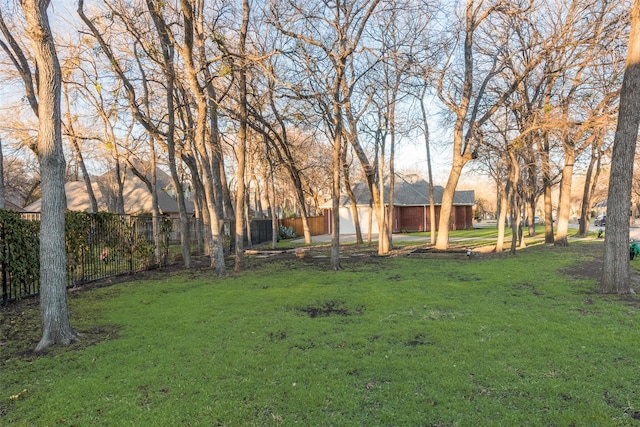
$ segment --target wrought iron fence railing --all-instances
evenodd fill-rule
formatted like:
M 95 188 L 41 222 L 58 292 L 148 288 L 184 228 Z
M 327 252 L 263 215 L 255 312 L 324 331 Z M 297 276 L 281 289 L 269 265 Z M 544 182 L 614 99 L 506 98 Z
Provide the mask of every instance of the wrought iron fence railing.
M 74 286 L 101 279 L 157 267 L 167 261 L 168 245 L 167 236 L 171 225 L 168 219 L 162 217 L 160 224 L 158 247 L 160 256 L 156 256 L 156 244 L 153 231 L 153 221 L 151 216 L 141 216 L 68 212 L 66 221 L 67 277 L 68 286 Z M 0 263 L 2 286 L 2 303 L 37 294 L 39 290 L 39 223 L 40 217 L 38 213 L 23 213 L 12 215 L 1 215 L 0 220 Z
M 91 214 L 82 212 L 67 212 L 65 237 L 66 241 L 67 281 L 69 287 L 124 274 L 130 274 L 164 265 L 169 262 L 171 245 L 179 245 L 181 230 L 179 218 L 159 217 L 158 242 L 154 238 L 153 219 L 151 215 L 118 215 L 110 213 Z M 2 295 L 1 304 L 5 305 L 10 301 L 39 294 L 39 243 L 40 213 L 22 213 L 0 210 L 0 278 L 2 282 Z M 251 225 L 251 238 L 253 244 L 271 240 L 272 230 L 269 220 L 252 220 Z M 199 253 L 198 235 L 194 218 L 190 218 L 190 247 L 193 253 Z M 229 252 L 233 251 L 233 239 L 230 235 L 234 227 L 233 221 L 226 221 L 224 229 Z

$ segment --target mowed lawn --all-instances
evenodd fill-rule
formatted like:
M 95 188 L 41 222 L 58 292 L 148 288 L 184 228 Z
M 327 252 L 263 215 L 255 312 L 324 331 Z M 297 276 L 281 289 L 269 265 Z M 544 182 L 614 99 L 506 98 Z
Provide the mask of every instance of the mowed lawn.
M 108 426 L 257 426 L 272 425 L 351 426 L 640 425 L 640 298 L 595 294 L 602 255 L 602 242 L 573 242 L 569 248 L 534 246 L 515 254 L 462 259 L 395 257 L 353 257 L 344 260 L 342 272 L 329 271 L 327 258 L 298 259 L 291 255 L 250 259 L 248 272 L 216 280 L 210 270 L 153 273 L 147 278 L 69 294 L 73 323 L 85 336 L 85 344 L 53 349 L 38 358 L 29 353 L 38 341 L 37 307 L 26 303 L 23 310 L 0 311 L 3 317 L 0 341 L 0 425 L 69 426 L 103 425 Z

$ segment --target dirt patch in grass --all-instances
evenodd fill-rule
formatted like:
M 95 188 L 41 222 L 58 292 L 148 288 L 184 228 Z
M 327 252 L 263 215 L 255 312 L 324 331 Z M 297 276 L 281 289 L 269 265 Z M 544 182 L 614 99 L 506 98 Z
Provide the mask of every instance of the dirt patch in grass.
M 603 268 L 603 258 L 595 258 L 574 265 L 570 267 L 564 269 L 559 272 L 566 275 L 575 280 L 598 279 L 601 277 Z
M 604 267 L 603 254 L 599 252 L 592 258 L 569 267 L 559 271 L 574 280 L 595 280 L 599 284 Z M 640 295 L 637 294 L 640 292 L 640 276 L 634 268 L 633 260 L 630 276 L 631 287 L 635 290 L 636 294 L 623 294 L 619 297 L 629 305 L 640 308 Z M 598 287 L 594 287 L 593 293 L 598 293 Z
M 314 305 L 310 305 L 302 307 L 296 307 L 296 311 L 306 314 L 311 318 L 322 317 L 326 317 L 334 315 L 343 316 L 350 316 L 360 314 L 365 310 L 362 306 L 355 309 L 350 309 L 341 301 L 326 301 Z
M 39 357 L 45 357 L 49 354 L 55 354 L 60 351 L 80 350 L 103 341 L 117 338 L 119 330 L 117 326 L 96 325 L 81 331 L 80 340 L 71 344 L 69 348 L 63 349 L 58 346 L 51 347 L 36 356 L 34 350 L 40 338 L 39 302 L 37 298 L 28 298 L 1 308 L 0 325 L 0 367 L 10 364 L 12 359 L 31 361 Z

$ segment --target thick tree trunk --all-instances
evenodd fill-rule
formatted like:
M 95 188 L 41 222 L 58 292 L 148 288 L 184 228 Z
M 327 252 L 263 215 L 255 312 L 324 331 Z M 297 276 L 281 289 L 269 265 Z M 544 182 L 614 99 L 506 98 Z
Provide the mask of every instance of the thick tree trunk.
M 640 0 L 635 0 L 631 12 L 631 32 L 628 47 L 628 53 L 620 97 L 620 103 L 617 127 L 614 139 L 607 203 L 607 232 L 605 236 L 605 248 L 603 273 L 600 290 L 604 293 L 627 293 L 632 291 L 630 284 L 629 227 L 629 211 L 630 207 L 634 157 L 640 121 L 640 56 Z
M 452 166 L 446 186 L 443 193 L 440 214 L 436 244 L 435 248 L 442 250 L 448 249 L 449 243 L 449 237 L 450 223 L 454 194 L 465 162 L 460 159 L 455 159 Z
M 393 240 L 394 204 L 395 182 L 395 112 L 393 104 L 390 109 L 390 131 L 391 135 L 390 142 L 389 169 L 389 192 L 387 234 L 387 252 L 393 248 Z
M 61 122 L 61 72 L 46 11 L 50 1 L 22 0 L 22 6 L 27 24 L 27 33 L 30 38 L 39 74 L 38 97 L 38 112 L 39 124 L 37 146 L 42 182 L 42 200 L 40 242 L 40 310 L 42 330 L 42 337 L 35 350 L 40 352 L 50 345 L 60 343 L 66 345 L 78 339 L 78 334 L 71 328 L 66 295 L 67 276 L 66 272 L 65 223 L 66 198 L 64 188 L 65 161 L 62 145 Z
M 572 149 L 568 149 L 565 153 L 565 163 L 563 168 L 560 192 L 559 207 L 557 218 L 557 226 L 555 240 L 555 246 L 568 246 L 568 229 L 570 210 L 572 183 L 575 158 L 575 154 Z
M 279 228 L 279 222 L 276 210 L 276 183 L 275 172 L 273 162 L 270 156 L 268 147 L 265 143 L 266 155 L 266 161 L 268 166 L 263 167 L 264 171 L 265 183 L 266 187 L 272 226 L 272 249 L 276 249 L 278 240 Z
M 2 143 L 1 136 L 0 139 L 0 209 L 5 209 L 5 186 L 3 162 Z

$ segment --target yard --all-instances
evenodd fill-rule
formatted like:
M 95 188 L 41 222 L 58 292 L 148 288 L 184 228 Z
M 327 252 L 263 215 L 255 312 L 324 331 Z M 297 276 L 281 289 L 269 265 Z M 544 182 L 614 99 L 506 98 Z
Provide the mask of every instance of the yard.
M 250 257 L 248 272 L 217 280 L 209 269 L 150 272 L 128 282 L 109 283 L 69 293 L 73 325 L 84 334 L 82 342 L 69 348 L 54 348 L 39 358 L 31 353 L 40 336 L 36 301 L 28 299 L 3 310 L 0 322 L 0 424 L 7 425 L 402 425 L 639 425 L 640 344 L 640 298 L 598 295 L 595 291 L 602 260 L 602 240 L 573 242 L 568 249 L 540 245 L 509 255 L 486 255 L 466 260 L 415 258 L 405 256 L 375 257 L 368 248 L 349 245 L 342 272 L 328 271 L 327 247 L 312 247 L 304 259 L 286 253 L 268 258 Z

